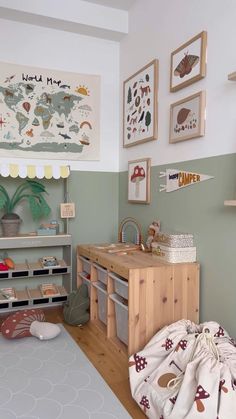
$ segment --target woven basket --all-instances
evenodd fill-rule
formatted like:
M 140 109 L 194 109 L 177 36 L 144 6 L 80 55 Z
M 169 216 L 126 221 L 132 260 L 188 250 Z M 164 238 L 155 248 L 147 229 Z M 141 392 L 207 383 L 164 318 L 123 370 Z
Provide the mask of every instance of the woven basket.
M 2 230 L 3 236 L 8 237 L 13 237 L 17 235 L 19 233 L 20 225 L 22 221 L 21 219 L 8 220 L 6 219 L 1 219 Z

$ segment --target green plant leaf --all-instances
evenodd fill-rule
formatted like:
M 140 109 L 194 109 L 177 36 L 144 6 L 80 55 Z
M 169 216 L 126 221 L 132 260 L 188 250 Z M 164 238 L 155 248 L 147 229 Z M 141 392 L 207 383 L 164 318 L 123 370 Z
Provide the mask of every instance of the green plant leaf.
M 34 220 L 39 219 L 41 215 L 41 208 L 38 199 L 34 196 L 29 195 L 28 199 L 29 201 L 30 208 L 32 213 L 32 216 Z
M 44 185 L 36 181 L 28 180 L 27 181 L 28 185 L 32 191 L 32 192 L 37 194 L 38 193 L 47 193 Z
M 6 206 L 7 202 L 7 197 L 4 195 L 0 193 L 0 209 L 2 209 Z

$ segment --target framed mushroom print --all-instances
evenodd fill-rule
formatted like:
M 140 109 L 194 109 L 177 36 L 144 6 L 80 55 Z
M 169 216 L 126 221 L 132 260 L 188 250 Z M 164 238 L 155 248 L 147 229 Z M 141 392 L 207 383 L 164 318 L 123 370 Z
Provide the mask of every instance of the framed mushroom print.
M 123 147 L 130 147 L 147 141 L 156 140 L 157 138 L 157 90 L 158 66 L 158 60 L 155 59 L 126 80 L 123 85 Z
M 141 159 L 128 162 L 128 202 L 133 203 L 141 203 L 146 204 L 150 203 L 150 172 L 151 160 L 152 159 L 148 158 Z
M 204 136 L 205 132 L 205 91 L 201 91 L 170 105 L 170 133 L 169 142 L 174 143 L 199 137 Z
M 193 83 L 201 78 L 205 77 L 206 73 L 206 55 L 207 37 L 207 33 L 208 32 L 204 31 L 194 37 L 174 51 L 171 55 L 171 61 L 170 84 L 170 91 L 173 92 Z

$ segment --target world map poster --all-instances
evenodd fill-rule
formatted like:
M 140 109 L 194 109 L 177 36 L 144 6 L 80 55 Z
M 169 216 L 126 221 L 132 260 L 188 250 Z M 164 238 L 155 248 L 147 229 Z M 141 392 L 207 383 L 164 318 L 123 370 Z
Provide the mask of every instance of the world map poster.
M 99 132 L 100 110 L 100 77 L 95 75 L 87 75 L 21 66 L 7 63 L 0 63 L 0 157 L 44 158 L 49 159 L 84 160 L 99 160 L 99 151 L 100 145 Z

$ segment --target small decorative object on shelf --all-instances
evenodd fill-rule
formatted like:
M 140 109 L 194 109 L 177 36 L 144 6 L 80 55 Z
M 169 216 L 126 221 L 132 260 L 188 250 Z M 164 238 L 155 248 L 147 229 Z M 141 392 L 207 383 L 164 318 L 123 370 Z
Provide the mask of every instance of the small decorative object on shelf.
M 193 239 L 193 235 L 188 233 L 175 232 L 158 232 L 154 240 L 151 244 L 153 254 L 158 257 L 162 260 L 171 263 L 194 262 L 196 261 L 196 247 L 194 247 Z
M 236 200 L 225 200 L 224 202 L 224 206 L 236 206 Z
M 232 81 L 236 81 L 236 72 L 232 72 L 234 73 L 230 73 L 228 76 L 228 80 Z
M 40 287 L 41 292 L 43 296 L 43 297 L 54 296 L 59 296 L 60 294 L 60 293 L 57 286 L 54 284 L 41 284 Z
M 118 238 L 119 242 L 123 243 L 127 242 L 126 230 L 128 227 L 132 227 L 134 229 L 135 235 L 135 244 L 140 245 L 142 241 L 141 227 L 140 226 L 136 220 L 130 217 L 126 217 L 128 218 L 123 219 L 119 227 Z
M 155 240 L 155 236 L 159 233 L 160 227 L 160 222 L 159 220 L 155 220 L 149 225 L 148 232 L 148 237 L 146 243 L 147 248 L 150 249 L 151 249 L 151 243 Z
M 17 300 L 14 288 L 3 288 L 1 289 L 0 290 L 0 302 L 3 302 L 7 300 Z
M 60 265 L 56 257 L 54 256 L 45 256 L 41 258 L 40 257 L 39 261 L 44 269 L 44 267 L 48 267 L 46 268 L 50 267 L 59 267 Z

